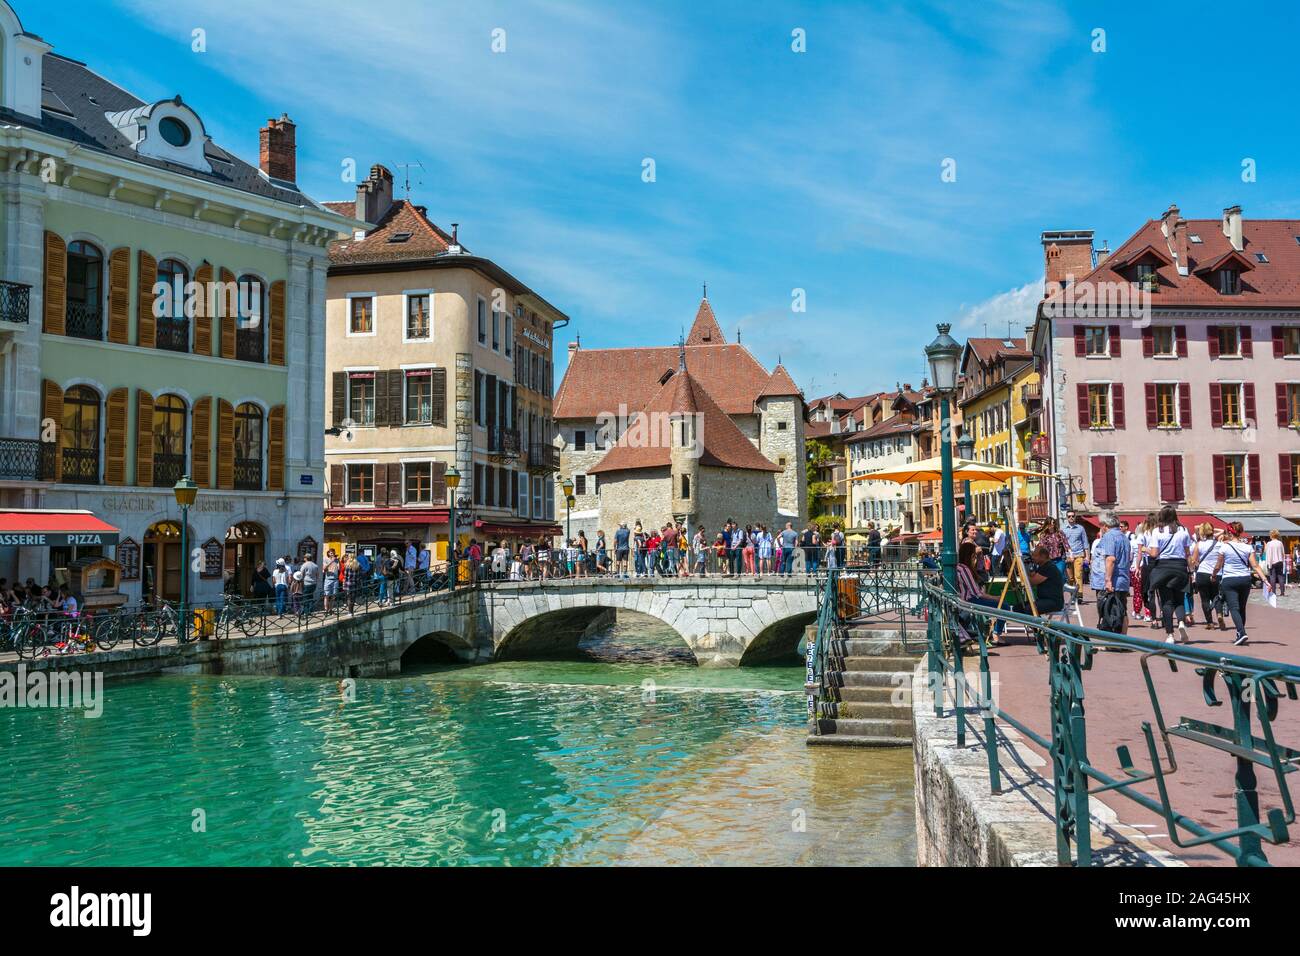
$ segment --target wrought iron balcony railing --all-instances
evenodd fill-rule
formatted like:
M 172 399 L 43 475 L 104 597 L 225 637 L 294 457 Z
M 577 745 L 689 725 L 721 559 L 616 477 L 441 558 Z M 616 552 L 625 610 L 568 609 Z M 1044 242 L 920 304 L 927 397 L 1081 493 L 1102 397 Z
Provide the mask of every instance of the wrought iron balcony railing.
M 185 352 L 189 352 L 189 323 L 188 319 L 159 318 L 156 325 L 155 342 L 157 349 Z
M 47 458 L 52 465 L 51 453 L 54 446 L 32 439 L 0 438 L 0 480 L 23 481 L 46 480 L 48 475 L 52 475 L 52 468 L 42 467 Z
M 258 491 L 262 490 L 262 460 L 258 458 L 238 458 L 234 459 L 234 487 L 239 490 Z
M 66 483 L 81 484 L 99 484 L 99 448 L 63 448 L 61 452 L 62 460 L 62 473 L 61 480 Z
M 548 443 L 533 443 L 529 445 L 528 458 L 528 464 L 530 468 L 552 471 L 559 470 L 559 450 L 554 446 Z
M 24 284 L 6 281 L 0 281 L 0 320 L 16 323 L 27 324 L 30 320 L 30 296 L 31 286 Z
M 66 308 L 65 335 L 90 340 L 103 340 L 103 317 L 102 308 L 97 304 L 68 301 Z
M 264 335 L 261 327 L 246 329 L 241 328 L 236 330 L 236 358 L 240 360 L 260 363 L 264 362 Z
M 520 436 L 518 430 L 498 426 L 488 430 L 488 453 L 500 454 L 507 457 L 518 457 L 520 450 Z
M 153 486 L 158 487 L 173 487 L 185 473 L 185 455 L 155 452 L 153 458 Z

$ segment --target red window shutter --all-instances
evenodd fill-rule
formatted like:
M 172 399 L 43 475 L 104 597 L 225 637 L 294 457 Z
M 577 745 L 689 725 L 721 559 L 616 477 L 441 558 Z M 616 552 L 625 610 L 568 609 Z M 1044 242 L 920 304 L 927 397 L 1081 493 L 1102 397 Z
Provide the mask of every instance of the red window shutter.
M 1107 476 L 1106 464 L 1110 460 L 1103 456 L 1093 456 L 1091 460 L 1091 465 L 1093 496 L 1095 503 L 1102 504 L 1109 502 L 1106 482 Z
M 1293 480 L 1294 468 L 1291 454 L 1279 454 L 1279 469 L 1280 491 L 1282 500 L 1289 500 L 1293 498 Z
M 1253 357 L 1252 327 L 1248 325 L 1240 326 L 1240 349 L 1242 357 Z
M 1222 501 L 1227 499 L 1225 467 L 1225 455 L 1212 455 L 1212 461 L 1214 494 L 1215 500 Z
M 1188 353 L 1188 338 L 1186 325 L 1176 325 L 1175 330 L 1176 347 L 1178 357 L 1187 357 Z
M 1176 501 L 1174 482 L 1174 463 L 1176 459 L 1172 456 L 1160 455 L 1158 460 L 1160 491 L 1160 501 L 1165 502 Z
M 1210 391 L 1210 398 L 1212 425 L 1213 428 L 1221 428 L 1223 424 L 1222 392 L 1220 383 L 1210 383 L 1209 387 Z
M 1273 349 L 1273 357 L 1280 358 L 1284 356 L 1283 328 L 1280 326 L 1271 326 L 1271 334 Z
M 1260 466 L 1260 454 L 1248 454 L 1248 476 L 1250 500 L 1255 501 L 1260 500 L 1262 497 Z
M 1245 424 L 1257 427 L 1258 423 L 1255 393 L 1255 386 L 1253 382 L 1247 382 L 1243 383 L 1244 402 Z
M 1118 501 L 1117 487 L 1116 460 L 1114 456 L 1108 456 L 1104 458 L 1107 494 L 1107 502 L 1113 504 Z
M 1086 355 L 1085 326 L 1076 324 L 1074 327 L 1074 335 L 1075 353 L 1077 357 L 1082 357 Z
M 1186 429 L 1190 429 L 1192 425 L 1191 394 L 1190 383 L 1180 382 L 1177 386 L 1179 399 L 1180 415 L 1180 427 Z
M 1121 353 L 1121 329 L 1119 325 L 1110 325 L 1108 328 L 1108 340 L 1110 356 L 1116 358 L 1120 357 Z
M 1153 357 L 1154 353 L 1154 338 L 1153 329 L 1149 326 L 1142 329 L 1142 343 L 1143 357 L 1148 358 Z
M 1126 428 L 1125 413 L 1124 384 L 1116 382 L 1111 387 L 1113 425 L 1116 430 Z
M 1209 354 L 1211 359 L 1217 359 L 1219 355 L 1218 326 L 1211 325 L 1207 327 Z
M 1157 387 L 1155 383 L 1146 383 L 1144 387 L 1145 391 L 1146 421 L 1148 429 L 1155 429 L 1158 424 L 1157 391 Z
M 1181 456 L 1173 456 L 1174 486 L 1174 500 L 1182 502 L 1185 498 L 1185 494 L 1183 468 L 1183 461 Z
M 1277 424 L 1281 427 L 1285 428 L 1289 427 L 1288 391 L 1288 387 L 1287 383 L 1280 382 L 1275 385 L 1276 408 L 1277 414 Z
M 1089 429 L 1091 424 L 1088 396 L 1088 387 L 1086 383 L 1078 383 L 1077 387 L 1078 409 L 1078 422 L 1080 429 L 1085 430 Z

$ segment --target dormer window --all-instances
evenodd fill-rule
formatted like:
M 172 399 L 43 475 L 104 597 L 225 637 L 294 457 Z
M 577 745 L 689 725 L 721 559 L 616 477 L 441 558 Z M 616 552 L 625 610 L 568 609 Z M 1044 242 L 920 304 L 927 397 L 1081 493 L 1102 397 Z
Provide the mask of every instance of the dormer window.
M 1232 269 L 1222 269 L 1217 272 L 1218 280 L 1218 290 L 1220 294 L 1227 295 L 1234 295 L 1239 294 L 1241 290 L 1240 283 L 1240 274 L 1238 270 Z
M 105 112 L 105 118 L 127 141 L 140 156 L 174 163 L 205 172 L 213 171 L 207 152 L 212 145 L 197 114 L 178 97 L 125 110 Z
M 191 139 L 191 134 L 189 128 L 177 118 L 168 116 L 161 119 L 158 126 L 160 135 L 168 144 L 179 149 L 183 148 L 188 145 Z
M 1135 278 L 1139 285 L 1151 291 L 1155 291 L 1158 285 L 1158 278 L 1155 265 L 1148 263 L 1140 263 L 1135 268 Z

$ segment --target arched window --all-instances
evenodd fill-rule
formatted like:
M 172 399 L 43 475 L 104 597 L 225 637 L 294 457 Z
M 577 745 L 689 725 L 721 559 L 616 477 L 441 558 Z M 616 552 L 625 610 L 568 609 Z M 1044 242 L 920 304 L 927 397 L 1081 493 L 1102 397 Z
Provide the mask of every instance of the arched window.
M 86 484 L 99 484 L 100 420 L 100 397 L 96 389 L 79 384 L 66 390 L 63 403 L 63 419 L 60 437 L 62 460 L 62 480 L 69 483 Z
M 95 340 L 103 339 L 104 256 L 94 244 L 82 241 L 69 243 L 67 250 L 66 318 L 66 335 Z
M 186 428 L 187 410 L 185 402 L 177 395 L 162 395 L 155 399 L 152 430 L 154 449 L 154 487 L 173 487 L 186 472 Z
M 189 282 L 189 273 L 184 264 L 174 259 L 163 259 L 157 265 L 158 282 L 168 286 L 168 293 L 158 299 L 156 306 L 160 311 L 156 324 L 156 348 L 180 352 L 189 352 L 189 323 L 185 313 L 186 289 Z
M 257 276 L 245 275 L 238 279 L 238 320 L 236 328 L 236 359 L 261 363 L 265 361 L 265 285 Z
M 244 403 L 236 407 L 234 418 L 234 474 L 235 488 L 241 490 L 261 490 L 263 470 L 263 412 L 256 404 Z

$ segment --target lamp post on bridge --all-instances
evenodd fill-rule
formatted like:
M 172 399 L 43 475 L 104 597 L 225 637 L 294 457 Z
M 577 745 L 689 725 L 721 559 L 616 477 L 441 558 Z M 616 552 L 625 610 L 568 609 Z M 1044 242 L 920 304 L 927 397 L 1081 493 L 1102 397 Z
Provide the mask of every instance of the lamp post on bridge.
M 458 565 L 456 543 L 457 539 L 456 518 L 455 506 L 457 490 L 461 477 L 453 464 L 445 473 L 445 484 L 449 491 L 449 509 L 448 590 L 455 590 L 457 581 Z
M 188 524 L 188 510 L 195 502 L 198 490 L 197 485 L 187 473 L 175 485 L 173 489 L 174 497 L 181 509 L 180 609 L 178 620 L 178 636 L 181 644 L 187 641 L 190 628 L 187 587 L 190 558 L 188 554 L 187 530 Z
M 574 486 L 572 478 L 565 478 L 562 482 L 562 489 L 565 496 L 566 510 L 566 521 L 565 548 L 567 549 L 571 540 L 571 509 L 575 499 L 573 493 Z
M 949 334 L 952 325 L 940 322 L 937 326 L 938 337 L 924 349 L 931 370 L 931 378 L 941 398 L 941 496 L 948 504 L 942 523 L 942 542 L 941 565 L 945 587 L 950 591 L 956 592 L 956 549 L 955 504 L 951 432 L 951 401 L 955 398 L 958 363 L 963 349 Z

